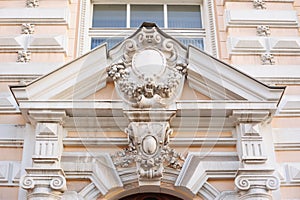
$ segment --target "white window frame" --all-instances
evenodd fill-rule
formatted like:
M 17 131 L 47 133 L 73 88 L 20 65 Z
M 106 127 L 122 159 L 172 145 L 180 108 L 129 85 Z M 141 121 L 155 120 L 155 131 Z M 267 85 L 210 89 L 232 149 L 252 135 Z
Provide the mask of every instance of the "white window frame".
M 161 28 L 162 30 L 173 37 L 178 38 L 203 38 L 204 50 L 213 56 L 218 57 L 216 35 L 216 26 L 215 22 L 213 4 L 213 0 L 191 0 L 188 2 L 181 3 L 181 0 L 173 0 L 169 1 L 163 0 L 160 1 L 152 0 L 151 3 L 147 1 L 141 2 L 138 0 L 127 1 L 123 0 L 111 0 L 108 2 L 104 0 L 81 0 L 81 6 L 80 21 L 78 43 L 78 56 L 79 56 L 91 50 L 91 38 L 94 37 L 122 37 L 126 38 L 135 32 L 137 28 L 130 28 L 130 5 L 134 4 L 149 5 L 163 5 L 164 17 L 164 28 Z M 200 5 L 202 28 L 200 29 L 168 29 L 167 26 L 168 22 L 167 15 L 167 5 Z M 92 28 L 93 6 L 95 4 L 104 4 L 109 5 L 115 4 L 119 5 L 121 4 L 126 5 L 127 12 L 126 28 Z

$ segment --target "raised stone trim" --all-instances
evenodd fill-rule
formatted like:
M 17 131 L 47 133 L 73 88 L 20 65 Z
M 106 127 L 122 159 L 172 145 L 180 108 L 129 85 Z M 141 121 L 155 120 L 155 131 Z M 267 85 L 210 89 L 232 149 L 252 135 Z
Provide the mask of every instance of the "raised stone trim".
M 300 38 L 298 37 L 284 37 L 286 38 L 279 37 L 229 37 L 228 40 L 228 47 L 229 55 L 248 55 L 250 54 L 259 55 L 262 53 L 267 53 L 275 55 L 296 55 L 300 54 Z M 266 30 L 262 30 L 261 29 L 261 33 L 263 36 L 267 36 L 268 32 L 266 27 Z M 262 29 L 266 26 L 260 26 L 261 28 Z
M 0 23 L 3 24 L 13 24 L 20 23 L 20 24 L 29 22 L 33 24 L 69 24 L 69 10 L 66 8 L 37 8 L 33 9 L 27 8 L 3 8 L 1 9 L 0 10 Z
M 227 10 L 225 13 L 226 18 L 225 19 L 225 23 L 227 28 L 230 27 L 256 27 L 260 25 L 267 25 L 271 27 L 292 27 L 297 28 L 298 26 L 298 20 L 296 11 L 288 10 Z

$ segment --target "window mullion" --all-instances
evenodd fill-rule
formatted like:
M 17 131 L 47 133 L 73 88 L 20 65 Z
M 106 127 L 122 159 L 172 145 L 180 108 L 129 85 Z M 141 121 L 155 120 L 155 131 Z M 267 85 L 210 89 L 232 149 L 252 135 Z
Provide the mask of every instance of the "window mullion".
M 130 4 L 127 4 L 127 8 L 126 6 L 127 10 L 126 14 L 127 12 L 126 19 L 126 25 L 127 23 L 126 27 L 129 28 L 130 28 Z
M 163 11 L 164 9 L 164 27 L 167 28 L 168 28 L 168 22 L 167 9 L 167 4 L 162 5 L 164 6 Z

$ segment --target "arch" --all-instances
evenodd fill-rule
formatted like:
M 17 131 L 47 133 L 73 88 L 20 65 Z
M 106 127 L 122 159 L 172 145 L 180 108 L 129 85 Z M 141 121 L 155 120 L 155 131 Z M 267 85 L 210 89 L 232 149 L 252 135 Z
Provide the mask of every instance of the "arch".
M 176 199 L 173 200 L 192 200 L 194 196 L 190 196 L 186 193 L 185 193 L 183 189 L 179 187 L 173 187 L 173 185 L 167 185 L 163 184 L 161 185 L 150 185 L 138 186 L 129 189 L 125 189 L 121 191 L 120 190 L 109 192 L 104 198 L 108 200 L 124 200 L 131 199 L 126 197 L 129 197 L 134 196 L 141 197 L 138 195 L 145 194 L 161 194 L 167 196 L 174 196 Z M 145 200 L 142 198 L 140 199 L 136 199 L 139 200 Z M 160 200 L 162 199 L 157 199 Z
M 136 194 L 133 194 L 122 198 L 119 200 L 170 200 L 168 199 L 177 200 L 184 200 L 181 198 L 177 197 L 173 195 L 162 193 L 140 193 Z

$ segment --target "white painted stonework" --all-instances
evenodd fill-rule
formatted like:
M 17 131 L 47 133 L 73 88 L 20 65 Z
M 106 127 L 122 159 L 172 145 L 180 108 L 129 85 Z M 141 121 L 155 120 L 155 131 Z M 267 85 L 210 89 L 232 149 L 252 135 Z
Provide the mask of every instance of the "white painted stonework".
M 279 189 L 280 179 L 275 172 L 276 165 L 273 160 L 274 153 L 270 148 L 268 141 L 270 134 L 270 121 L 275 112 L 284 88 L 280 87 L 269 87 L 238 71 L 232 67 L 193 47 L 186 48 L 151 23 L 145 23 L 133 35 L 108 52 L 105 44 L 45 76 L 25 86 L 15 86 L 11 88 L 23 117 L 33 130 L 32 135 L 34 148 L 31 155 L 33 164 L 22 165 L 26 173 L 21 173 L 20 184 L 26 192 L 27 199 L 117 199 L 132 194 L 146 192 L 158 192 L 171 194 L 183 199 L 276 199 L 273 192 Z M 99 98 L 87 99 L 96 93 L 104 90 L 112 84 L 118 98 L 113 100 L 107 100 Z M 210 183 L 210 180 L 226 179 L 234 181 L 236 189 L 221 191 Z M 201 131 L 211 134 L 215 132 L 232 132 L 234 137 L 211 136 L 205 137 L 192 136 L 186 133 Z M 182 99 L 182 95 L 188 90 L 192 90 L 208 97 L 202 100 Z M 107 137 L 73 137 L 69 132 L 75 132 L 80 135 L 86 132 L 95 133 L 105 133 Z M 79 191 L 71 190 L 72 181 L 84 180 L 90 182 Z M 211 149 L 225 147 L 237 147 L 236 152 L 215 152 Z M 3 163 L 3 175 L 9 166 L 17 171 L 19 165 Z M 193 147 L 205 146 L 209 149 L 202 152 L 193 151 Z M 110 137 L 111 133 L 121 131 L 124 137 Z M 1 179 L 7 183 L 14 182 L 4 174 Z M 85 152 L 71 148 L 85 148 Z M 11 141 L 9 145 L 19 145 Z M 95 152 L 93 148 L 103 148 Z

